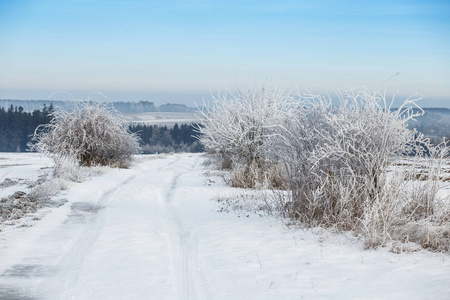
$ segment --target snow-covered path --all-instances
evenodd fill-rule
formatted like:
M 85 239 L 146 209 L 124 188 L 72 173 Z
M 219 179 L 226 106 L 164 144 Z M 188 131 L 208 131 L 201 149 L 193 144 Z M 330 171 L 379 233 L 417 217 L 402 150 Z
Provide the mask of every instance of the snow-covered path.
M 129 170 L 114 170 L 81 184 L 75 184 L 65 196 L 69 202 L 59 208 L 50 208 L 41 220 L 4 228 L 0 235 L 0 299 L 421 299 L 450 299 L 450 257 L 446 254 L 437 254 L 426 251 L 399 255 L 390 253 L 385 249 L 365 252 L 358 243 L 344 237 L 313 233 L 309 230 L 289 229 L 279 220 L 264 217 L 219 213 L 218 203 L 212 199 L 220 195 L 238 194 L 242 191 L 226 187 L 216 180 L 204 177 L 203 156 L 184 154 L 164 157 L 141 157 L 139 163 Z
M 12 248 L 3 249 L 9 260 L 2 259 L 1 267 L 4 271 L 1 277 L 0 299 L 27 299 L 31 297 L 50 299 L 139 299 L 144 295 L 164 296 L 169 299 L 199 299 L 202 295 L 200 279 L 196 269 L 196 246 L 174 203 L 180 177 L 198 164 L 199 156 L 180 161 L 180 157 L 172 156 L 167 159 L 154 159 L 141 164 L 135 170 L 121 170 L 112 174 L 108 174 L 76 187 L 68 195 L 68 204 L 54 211 L 32 227 L 21 233 L 23 241 L 19 241 L 20 255 Z

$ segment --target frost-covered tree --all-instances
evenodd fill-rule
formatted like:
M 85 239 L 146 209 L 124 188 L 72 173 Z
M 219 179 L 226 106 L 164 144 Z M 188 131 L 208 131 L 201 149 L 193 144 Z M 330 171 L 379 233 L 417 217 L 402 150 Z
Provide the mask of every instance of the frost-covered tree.
M 283 116 L 276 132 L 266 144 L 266 152 L 284 162 L 288 169 L 292 199 L 286 203 L 291 216 L 314 225 L 320 224 L 348 230 L 358 228 L 366 234 L 368 245 L 373 246 L 383 244 L 393 238 L 404 240 L 413 240 L 426 245 L 432 244 L 435 249 L 447 243 L 444 234 L 450 230 L 450 209 L 436 196 L 440 186 L 439 182 L 449 149 L 445 142 L 434 147 L 423 135 L 409 129 L 407 125 L 423 112 L 417 104 L 418 98 L 408 98 L 398 109 L 393 109 L 382 92 L 371 92 L 365 89 L 354 89 L 340 96 L 340 105 L 336 107 L 332 106 L 331 98 L 318 95 L 303 94 L 296 109 L 279 112 Z M 430 228 L 438 228 L 432 237 L 423 235 Z M 414 232 L 406 230 L 412 226 L 416 228 Z M 422 225 L 415 227 L 419 219 Z
M 134 134 L 130 133 L 127 121 L 116 111 L 110 107 L 87 101 L 87 102 L 78 103 L 72 110 L 68 111 L 61 109 L 55 110 L 52 114 L 52 119 L 50 123 L 46 125 L 38 127 L 33 138 L 34 143 L 30 144 L 30 149 L 35 151 L 53 156 L 57 160 L 61 158 L 69 158 L 74 159 L 84 166 L 100 165 L 119 166 L 126 165 L 131 158 L 131 155 L 140 152 L 138 137 Z
M 270 134 L 279 110 L 292 98 L 291 94 L 279 88 L 271 88 L 259 85 L 239 89 L 235 92 L 229 92 L 214 98 L 211 106 L 206 106 L 200 110 L 199 123 L 196 130 L 199 134 L 199 138 L 207 150 L 220 154 L 225 159 L 229 157 L 234 174 L 233 186 L 254 187 L 261 184 L 268 183 L 273 180 L 269 174 L 268 166 L 272 163 L 267 158 L 262 150 Z
M 413 111 L 416 100 L 408 99 L 401 108 L 392 111 L 383 94 L 362 89 L 349 91 L 344 95 L 340 95 L 341 105 L 333 108 L 331 97 L 310 94 L 302 95 L 296 109 L 284 113 L 284 121 L 279 127 L 278 131 L 267 145 L 267 151 L 285 162 L 289 169 L 291 188 L 293 192 L 293 213 L 307 219 L 318 219 L 322 222 L 335 222 L 336 218 L 343 219 L 358 218 L 362 216 L 365 200 L 371 201 L 378 196 L 385 182 L 386 169 L 402 154 L 424 151 L 420 138 L 413 132 L 407 128 L 407 122 L 420 114 Z

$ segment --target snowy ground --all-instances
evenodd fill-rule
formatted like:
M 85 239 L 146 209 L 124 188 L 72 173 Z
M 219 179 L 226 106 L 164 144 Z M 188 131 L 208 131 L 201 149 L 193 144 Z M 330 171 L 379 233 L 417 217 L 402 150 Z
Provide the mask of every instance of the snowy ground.
M 167 126 L 171 127 L 178 123 L 178 125 L 184 124 L 188 124 L 198 122 L 198 119 L 194 113 L 160 112 L 148 112 L 144 113 L 127 113 L 123 114 L 124 118 L 131 123 L 136 124 L 156 125 L 161 126 Z
M 278 219 L 251 214 L 218 212 L 221 206 L 215 199 L 242 192 L 225 186 L 218 177 L 205 176 L 202 155 L 182 154 L 163 156 L 138 156 L 135 166 L 128 170 L 114 169 L 83 183 L 73 185 L 59 197 L 68 200 L 64 205 L 43 210 L 15 224 L 1 227 L 0 238 L 0 299 L 450 299 L 450 258 L 449 254 L 433 253 L 424 250 L 408 254 L 394 254 L 385 249 L 367 251 L 362 249 L 362 243 L 350 236 L 335 236 L 325 231 L 289 228 Z M 49 162 L 31 154 L 8 155 L 6 160 L 0 160 L 0 176 L 16 180 L 23 177 L 37 178 Z
M 51 159 L 29 153 L 0 153 L 0 198 L 10 195 L 19 190 L 27 190 L 37 181 L 41 178 L 45 178 L 53 165 Z

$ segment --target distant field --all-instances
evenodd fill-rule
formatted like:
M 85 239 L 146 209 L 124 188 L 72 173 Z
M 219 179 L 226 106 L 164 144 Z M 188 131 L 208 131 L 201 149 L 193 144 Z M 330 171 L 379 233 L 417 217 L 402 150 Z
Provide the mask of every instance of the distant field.
M 134 124 L 158 125 L 163 126 L 169 126 L 169 127 L 173 126 L 177 123 L 179 124 L 196 122 L 197 118 L 194 113 L 188 113 L 166 112 L 147 112 L 145 113 L 131 113 L 123 114 L 126 120 Z

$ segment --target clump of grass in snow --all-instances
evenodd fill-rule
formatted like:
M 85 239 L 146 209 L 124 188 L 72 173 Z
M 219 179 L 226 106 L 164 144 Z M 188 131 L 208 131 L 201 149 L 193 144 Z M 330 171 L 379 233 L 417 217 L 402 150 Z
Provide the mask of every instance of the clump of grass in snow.
M 13 222 L 22 218 L 28 214 L 37 212 L 41 208 L 46 207 L 59 206 L 67 202 L 63 199 L 54 199 L 62 191 L 67 190 L 73 182 L 80 183 L 94 176 L 102 175 L 106 169 L 103 167 L 85 167 L 81 166 L 74 160 L 67 157 L 61 158 L 54 166 L 52 174 L 48 174 L 40 178 L 29 186 L 30 190 L 28 192 L 18 191 L 11 195 L 0 200 L 0 222 L 8 221 Z

